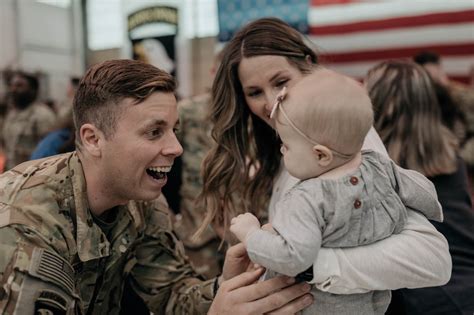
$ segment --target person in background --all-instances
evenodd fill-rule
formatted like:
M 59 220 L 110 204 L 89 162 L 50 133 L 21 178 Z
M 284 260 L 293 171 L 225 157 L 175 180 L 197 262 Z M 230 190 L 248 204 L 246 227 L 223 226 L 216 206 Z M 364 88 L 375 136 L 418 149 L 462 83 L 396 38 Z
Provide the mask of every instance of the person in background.
M 399 168 L 388 157 L 371 150 L 360 150 L 365 138 L 373 123 L 373 112 L 371 102 L 364 87 L 354 80 L 326 69 L 320 68 L 298 82 L 288 92 L 285 88 L 278 98 L 271 115 L 282 143 L 281 148 L 285 167 L 291 175 L 299 180 L 276 205 L 275 214 L 271 221 L 272 231 L 261 228 L 258 219 L 250 213 L 242 214 L 232 219 L 230 229 L 246 247 L 252 261 L 274 272 L 290 276 L 296 276 L 311 267 L 321 248 L 352 248 L 377 242 L 401 231 L 406 222 L 407 208 L 424 210 L 423 215 L 438 221 L 442 221 L 442 212 L 437 200 L 431 197 L 435 192 L 433 185 L 425 181 L 421 174 Z M 315 298 L 315 303 L 302 314 L 365 314 L 384 314 L 390 302 L 390 290 L 377 290 L 355 294 L 333 294 L 325 292 L 317 285 L 311 292 Z
M 44 103 L 57 117 L 57 103 L 54 99 L 50 98 L 48 98 L 42 101 L 42 103 Z
M 0 184 L 3 189 L 0 195 L 0 312 L 10 314 L 119 314 L 125 281 L 145 301 L 152 313 L 159 314 L 221 314 L 222 305 L 233 309 L 232 314 L 265 313 L 294 314 L 312 302 L 308 286 L 294 283 L 293 278 L 281 277 L 255 284 L 263 272 L 262 268 L 252 268 L 242 247 L 236 246 L 228 250 L 222 275 L 206 281 L 192 269 L 185 256 L 182 245 L 173 233 L 166 201 L 160 194 L 175 159 L 183 152 L 175 134 L 178 121 L 174 79 L 167 73 L 150 65 L 137 61 L 121 59 L 104 62 L 91 67 L 82 79 L 73 104 L 77 151 L 44 159 L 25 162 L 0 176 Z
M 221 241 L 210 225 L 197 239 L 193 237 L 200 226 L 205 215 L 205 210 L 196 203 L 196 199 L 202 189 L 201 166 L 204 157 L 212 146 L 211 130 L 212 126 L 209 119 L 209 112 L 211 100 L 210 91 L 191 98 L 183 100 L 178 103 L 178 109 L 180 117 L 180 126 L 178 134 L 178 138 L 183 147 L 183 153 L 181 157 L 182 165 L 182 182 L 179 190 L 181 199 L 179 213 L 173 223 L 175 231 L 183 242 L 186 252 L 197 271 L 209 278 L 220 274 L 222 268 L 224 247 L 219 251 Z M 212 83 L 222 57 L 222 51 L 214 55 L 210 73 Z
M 468 168 L 468 175 L 470 179 L 470 183 L 471 196 L 474 196 L 474 168 L 474 89 L 472 86 L 460 83 L 449 79 L 443 68 L 440 57 L 437 53 L 429 51 L 424 51 L 414 56 L 414 61 L 418 64 L 422 65 L 427 72 L 429 73 L 433 80 L 448 90 L 453 100 L 452 105 L 456 107 L 455 111 L 460 111 L 463 115 L 463 119 L 465 122 L 465 126 L 464 139 L 461 139 L 460 146 L 459 155 L 465 162 Z M 459 128 L 457 128 L 454 133 L 459 137 Z M 465 70 L 471 72 L 471 68 Z
M 32 154 L 30 158 L 32 160 L 47 157 L 58 154 L 74 151 L 75 149 L 75 133 L 73 117 L 72 108 L 71 108 L 68 113 L 64 114 L 63 117 L 59 118 L 56 124 L 52 129 L 38 144 Z
M 450 129 L 457 138 L 461 147 L 465 143 L 466 139 L 467 127 L 467 122 L 464 113 L 460 110 L 458 105 L 456 104 L 451 92 L 447 87 L 443 85 L 438 82 L 433 80 L 433 85 L 437 98 L 438 103 L 441 111 L 441 118 L 444 125 Z
M 453 133 L 442 123 L 441 112 L 431 78 L 421 67 L 413 63 L 404 61 L 387 61 L 376 66 L 369 71 L 365 81 L 366 86 L 374 107 L 375 119 L 375 127 L 387 148 L 390 157 L 402 167 L 418 171 L 427 176 L 434 183 L 444 214 L 444 222 L 431 222 L 447 238 L 453 263 L 451 279 L 446 285 L 431 288 L 405 289 L 394 292 L 393 302 L 389 309 L 389 314 L 411 314 L 415 315 L 426 314 L 474 314 L 474 212 L 469 194 L 465 164 L 458 154 L 457 140 Z
M 75 134 L 72 105 L 74 96 L 79 86 L 80 78 L 75 77 L 71 77 L 69 83 L 67 91 L 67 100 L 59 107 L 54 107 L 58 117 L 56 124 L 39 143 L 29 159 L 37 159 L 63 153 L 70 152 L 75 150 Z
M 298 181 L 289 175 L 281 163 L 280 141 L 276 134 L 270 114 L 277 95 L 285 86 L 289 89 L 305 76 L 313 72 L 318 64 L 318 57 L 312 49 L 306 45 L 302 35 L 283 21 L 275 18 L 265 18 L 251 22 L 241 29 L 225 47 L 221 64 L 217 72 L 212 89 L 211 115 L 213 146 L 203 162 L 203 189 L 200 199 L 207 212 L 201 230 L 211 223 L 218 228 L 225 230 L 229 225 L 231 218 L 243 212 L 251 212 L 257 216 L 268 213 L 271 220 L 274 213 L 275 203 Z M 451 263 L 446 240 L 428 221 L 423 215 L 408 209 L 407 214 L 407 223 L 401 232 L 376 243 L 351 249 L 320 249 L 314 268 L 315 282 L 324 283 L 325 290 L 334 293 L 357 293 L 375 290 L 439 285 L 445 283 L 450 277 Z M 387 154 L 373 127 L 366 137 L 363 147 Z M 397 276 L 386 279 L 387 272 Z M 227 310 L 224 304 L 220 310 Z
M 72 111 L 73 98 L 79 86 L 79 83 L 81 78 L 73 76 L 74 77 L 70 77 L 67 88 L 66 93 L 66 97 L 64 101 L 62 102 L 57 103 L 58 107 L 57 105 L 56 111 L 59 118 L 60 120 L 64 117 L 69 115 Z
M 3 130 L 3 126 L 4 124 L 8 106 L 7 107 L 8 102 L 6 98 L 7 97 L 0 96 L 0 131 Z M 0 172 L 1 174 L 4 170 L 5 166 L 5 155 L 4 148 L 3 137 L 0 136 Z
M 38 95 L 39 85 L 38 79 L 33 75 L 22 72 L 16 72 L 11 79 L 9 83 L 8 98 L 10 102 L 10 106 L 3 126 L 3 142 L 5 146 L 6 162 L 6 168 L 7 170 L 29 159 L 36 146 L 39 142 L 52 127 L 56 120 L 54 112 L 46 105 L 36 101 Z

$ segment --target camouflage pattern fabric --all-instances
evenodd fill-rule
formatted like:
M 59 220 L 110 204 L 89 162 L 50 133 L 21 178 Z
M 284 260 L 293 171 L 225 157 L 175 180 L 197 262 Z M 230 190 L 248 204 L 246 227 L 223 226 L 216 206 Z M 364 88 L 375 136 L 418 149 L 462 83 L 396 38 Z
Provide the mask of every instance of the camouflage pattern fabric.
M 131 201 L 125 205 L 114 208 L 117 213 L 117 220 L 107 237 L 95 223 L 88 207 L 86 185 L 81 163 L 76 153 L 72 152 L 44 159 L 26 162 L 0 176 L 0 293 L 0 314 L 118 314 L 125 280 L 130 275 L 132 288 L 144 299 L 150 310 L 156 314 L 206 314 L 214 295 L 214 280 L 202 281 L 186 260 L 182 243 L 178 241 L 171 228 L 166 201 L 162 197 L 152 202 Z
M 10 169 L 19 164 L 28 160 L 39 142 L 52 127 L 56 120 L 55 113 L 44 104 L 40 103 L 33 103 L 26 108 L 21 110 L 14 108 L 9 109 L 3 125 L 3 134 L 4 148 L 6 156 L 6 170 Z
M 182 182 L 180 190 L 181 203 L 180 212 L 173 221 L 174 229 L 184 243 L 187 255 L 198 272 L 209 278 L 220 274 L 224 256 L 223 252 L 219 250 L 220 240 L 210 226 L 198 239 L 193 239 L 192 237 L 201 224 L 205 214 L 205 210 L 196 206 L 195 200 L 202 188 L 201 169 L 201 164 L 212 144 L 211 131 L 212 127 L 208 119 L 208 110 L 211 99 L 210 94 L 205 94 L 186 100 L 179 103 L 178 107 L 180 118 L 180 130 L 178 134 L 179 140 L 183 147 L 184 151 L 182 157 Z

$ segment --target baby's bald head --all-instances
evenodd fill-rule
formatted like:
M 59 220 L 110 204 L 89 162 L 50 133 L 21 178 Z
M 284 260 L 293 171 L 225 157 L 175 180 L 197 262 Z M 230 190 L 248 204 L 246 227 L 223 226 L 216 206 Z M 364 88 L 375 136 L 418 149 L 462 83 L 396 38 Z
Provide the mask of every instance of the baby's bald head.
M 352 154 L 360 150 L 366 135 L 373 124 L 373 114 L 371 101 L 364 87 L 356 81 L 345 76 L 324 68 L 319 68 L 311 74 L 303 78 L 288 91 L 288 95 L 283 102 L 284 109 L 296 126 L 308 136 L 317 142 L 341 153 Z M 279 115 L 278 119 L 279 123 L 285 123 L 284 119 Z

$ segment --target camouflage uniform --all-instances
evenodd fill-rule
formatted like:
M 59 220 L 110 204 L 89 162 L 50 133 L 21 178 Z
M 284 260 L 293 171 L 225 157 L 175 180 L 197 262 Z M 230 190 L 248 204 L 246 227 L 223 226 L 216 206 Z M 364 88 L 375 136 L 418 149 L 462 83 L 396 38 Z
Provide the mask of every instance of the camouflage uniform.
M 44 104 L 35 102 L 24 109 L 20 110 L 16 108 L 11 108 L 6 116 L 3 128 L 3 133 L 4 145 L 6 156 L 6 170 L 10 169 L 19 164 L 29 159 L 36 146 L 43 137 L 53 126 L 56 120 L 55 113 Z
M 143 202 L 131 201 L 125 205 L 116 207 L 116 222 L 106 235 L 94 221 L 88 207 L 86 185 L 81 163 L 76 153 L 72 152 L 44 159 L 26 162 L 0 176 L 0 184 L 3 189 L 0 193 L 0 314 L 118 314 L 125 278 L 130 278 L 132 287 L 144 300 L 151 311 L 157 314 L 206 314 L 214 295 L 214 280 L 204 281 L 198 278 L 186 259 L 182 245 L 171 231 L 166 202 L 161 198 L 153 202 Z
M 202 161 L 212 145 L 211 131 L 212 127 L 208 120 L 208 110 L 210 102 L 210 94 L 205 94 L 180 102 L 178 107 L 180 118 L 180 131 L 178 135 L 179 140 L 183 147 L 184 151 L 182 157 L 182 184 L 180 190 L 181 203 L 180 210 L 180 214 L 176 216 L 174 223 L 174 229 L 185 245 L 186 252 L 197 271 L 207 277 L 213 277 L 220 273 L 223 259 L 223 253 L 218 251 L 220 240 L 210 226 L 198 239 L 192 239 L 193 235 L 202 223 L 205 213 L 205 209 L 198 208 L 195 204 L 195 200 L 202 188 L 202 181 L 200 173 Z

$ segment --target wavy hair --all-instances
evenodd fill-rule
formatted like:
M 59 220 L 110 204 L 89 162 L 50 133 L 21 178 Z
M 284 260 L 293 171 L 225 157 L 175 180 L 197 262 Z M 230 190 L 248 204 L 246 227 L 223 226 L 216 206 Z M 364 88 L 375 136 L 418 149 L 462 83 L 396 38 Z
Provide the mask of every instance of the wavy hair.
M 366 80 L 366 85 L 374 107 L 375 127 L 388 150 L 389 156 L 402 167 L 418 171 L 427 176 L 433 176 L 452 173 L 456 170 L 456 160 L 457 140 L 450 130 L 443 125 L 441 117 L 441 112 L 432 80 L 427 72 L 420 66 L 412 62 L 404 61 L 387 61 L 381 63 L 369 70 Z
M 211 222 L 227 226 L 229 217 L 244 211 L 251 211 L 258 216 L 262 215 L 271 194 L 274 178 L 278 171 L 280 164 L 279 139 L 273 129 L 251 112 L 247 105 L 238 75 L 238 67 L 243 58 L 267 55 L 274 55 L 286 57 L 289 63 L 303 73 L 310 73 L 318 60 L 316 53 L 306 44 L 302 35 L 283 21 L 275 18 L 264 18 L 252 22 L 242 28 L 225 47 L 222 54 L 222 61 L 216 75 L 212 88 L 212 102 L 210 110 L 210 119 L 213 125 L 212 136 L 216 143 L 204 160 L 202 169 L 203 189 L 198 200 L 207 210 L 201 231 Z

